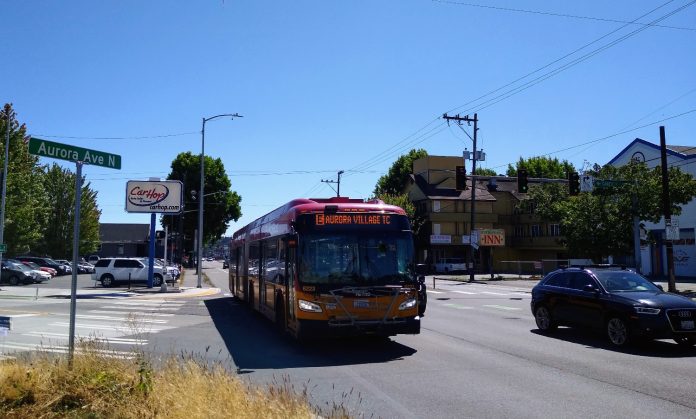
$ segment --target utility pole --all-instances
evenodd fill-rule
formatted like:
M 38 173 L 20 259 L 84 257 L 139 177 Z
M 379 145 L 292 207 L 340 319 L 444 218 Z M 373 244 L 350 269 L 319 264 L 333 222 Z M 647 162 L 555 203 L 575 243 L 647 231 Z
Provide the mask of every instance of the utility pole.
M 345 172 L 342 170 L 337 172 L 337 179 L 336 181 L 330 180 L 326 180 L 322 179 L 321 182 L 329 184 L 337 184 L 337 189 L 334 189 L 338 195 L 335 196 L 340 197 L 340 189 L 341 175 Z M 332 189 L 333 189 L 333 186 L 329 185 Z
M 7 180 L 8 169 L 9 151 L 10 136 L 12 111 L 9 105 L 6 108 L 6 121 L 7 125 L 6 129 L 7 136 L 6 136 L 4 156 L 4 165 L 2 179 L 2 185 L 0 209 L 0 246 L 5 247 L 4 235 L 5 219 L 6 196 Z M 0 265 L 3 258 L 3 253 L 7 251 L 0 248 Z
M 666 152 L 665 126 L 660 126 L 661 165 L 662 181 L 662 192 L 663 210 L 665 221 L 665 232 L 672 226 L 671 213 L 671 202 L 669 192 L 669 183 Z M 672 240 L 666 238 L 666 242 L 665 240 L 667 263 L 668 283 L 668 292 L 676 292 L 676 286 L 674 272 L 674 266 L 673 247 Z
M 473 121 L 473 152 L 471 177 L 472 181 L 471 192 L 471 206 L 470 229 L 470 256 L 469 260 L 471 268 L 469 278 L 469 282 L 474 282 L 475 278 L 474 276 L 475 266 L 474 254 L 473 237 L 475 218 L 475 204 L 476 182 L 476 174 L 475 176 L 477 157 L 477 133 L 478 129 L 477 124 L 478 122 L 477 113 L 471 118 L 467 115 L 462 117 L 458 114 L 454 116 L 448 116 L 446 112 L 443 116 L 443 119 L 447 120 L 448 124 L 451 119 L 461 128 L 462 122 L 466 122 L 470 125 Z

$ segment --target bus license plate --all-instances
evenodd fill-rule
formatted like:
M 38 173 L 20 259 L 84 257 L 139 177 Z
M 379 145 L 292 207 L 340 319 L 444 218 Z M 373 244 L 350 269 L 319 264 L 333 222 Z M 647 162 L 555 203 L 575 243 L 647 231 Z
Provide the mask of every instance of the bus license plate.
M 365 300 L 354 300 L 353 302 L 353 306 L 356 308 L 369 308 L 370 306 L 369 302 Z
M 686 321 L 681 321 L 681 326 L 682 330 L 691 330 L 695 328 L 695 325 L 693 320 L 687 320 L 689 321 L 684 320 Z

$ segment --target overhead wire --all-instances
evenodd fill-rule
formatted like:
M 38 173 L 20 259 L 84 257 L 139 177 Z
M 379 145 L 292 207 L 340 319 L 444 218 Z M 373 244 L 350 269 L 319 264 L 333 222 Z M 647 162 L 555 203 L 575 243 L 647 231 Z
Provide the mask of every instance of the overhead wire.
M 615 19 L 604 18 L 591 16 L 576 15 L 564 13 L 559 13 L 525 9 L 511 8 L 498 6 L 486 5 L 448 0 L 431 0 L 434 2 L 446 4 L 495 10 L 522 13 L 533 14 L 556 17 L 560 17 L 596 21 L 614 23 L 628 23 L 634 25 L 638 25 L 651 26 L 670 29 L 690 31 L 696 31 L 696 28 L 661 25 L 652 25 L 649 23 L 631 22 Z
M 462 112 L 479 112 L 522 92 L 558 74 L 583 62 L 608 49 L 632 37 L 645 30 L 650 27 L 642 27 L 635 30 L 591 51 L 535 78 L 492 98 L 488 99 L 477 105 L 473 106 Z M 688 3 L 652 21 L 654 22 L 661 21 L 680 12 L 696 3 L 696 0 L 693 0 Z M 658 9 L 653 9 L 649 14 Z

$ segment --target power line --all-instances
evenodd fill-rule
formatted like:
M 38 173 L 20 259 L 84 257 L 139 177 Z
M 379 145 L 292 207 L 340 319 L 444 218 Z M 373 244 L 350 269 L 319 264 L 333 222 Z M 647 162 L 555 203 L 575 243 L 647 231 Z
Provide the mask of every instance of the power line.
M 155 139 L 175 137 L 181 136 L 192 135 L 200 135 L 200 132 L 186 132 L 182 133 L 168 134 L 149 136 L 119 137 L 100 137 L 78 136 L 53 135 L 45 134 L 32 134 L 32 136 L 39 137 L 55 138 L 74 139 L 106 140 L 132 140 L 151 139 Z
M 461 112 L 466 113 L 473 111 L 479 112 L 504 100 L 536 85 L 574 66 L 583 62 L 608 49 L 630 38 L 650 27 L 646 26 L 635 30 L 591 51 L 573 60 L 520 85 L 485 101 L 475 106 L 471 107 Z M 592 44 L 624 28 L 629 25 L 624 26 L 603 36 L 559 59 L 506 85 L 505 87 L 509 86 L 545 68 L 570 56 Z M 693 0 L 688 3 L 652 21 L 655 22 L 661 21 L 675 14 L 696 3 L 696 0 Z M 455 109 L 460 109 L 467 105 L 475 102 L 494 93 L 503 89 L 504 87 L 488 93 Z M 636 20 L 648 15 L 667 4 L 667 2 L 636 19 Z
M 631 132 L 644 128 L 658 124 L 669 120 L 678 118 L 683 116 L 689 114 L 696 112 L 696 109 L 691 109 L 691 110 L 683 112 L 682 113 L 665 118 L 634 128 L 622 131 L 596 139 L 562 149 L 539 155 L 534 157 L 547 157 L 559 153 L 570 150 L 590 144 L 596 143 L 612 138 Z M 491 167 L 491 169 L 501 168 L 513 163 L 506 163 L 500 165 Z
M 443 0 L 431 0 L 434 2 L 462 6 L 479 8 L 503 11 L 542 15 L 556 17 L 560 17 L 577 19 L 597 21 L 613 23 L 627 23 L 633 25 L 651 26 L 670 29 L 692 31 L 696 31 L 696 28 L 670 26 L 636 22 L 634 21 L 630 22 L 621 20 L 588 16 L 559 13 L 534 10 L 511 8 L 462 2 Z

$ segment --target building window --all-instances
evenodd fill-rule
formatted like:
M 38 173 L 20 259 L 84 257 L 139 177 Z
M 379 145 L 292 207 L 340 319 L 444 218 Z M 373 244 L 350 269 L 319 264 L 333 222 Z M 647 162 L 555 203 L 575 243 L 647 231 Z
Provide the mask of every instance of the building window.
M 525 231 L 526 230 L 524 225 L 516 225 L 514 231 L 515 238 L 516 237 L 524 237 L 526 236 Z
M 123 244 L 119 244 L 117 247 L 117 255 L 124 255 L 124 246 Z
M 540 225 L 536 224 L 532 225 L 531 226 L 531 236 L 534 237 L 538 237 L 542 235 L 541 233 L 541 229 Z
M 436 200 L 434 201 L 433 202 L 433 212 L 440 212 L 441 208 L 440 201 Z
M 435 224 L 434 222 L 433 227 L 433 234 L 436 235 L 440 235 L 441 233 L 441 225 L 439 224 Z
M 549 235 L 552 236 L 560 236 L 560 225 L 558 224 L 550 224 L 549 227 Z

